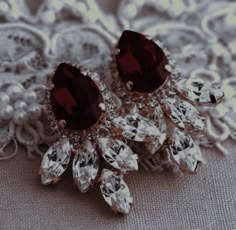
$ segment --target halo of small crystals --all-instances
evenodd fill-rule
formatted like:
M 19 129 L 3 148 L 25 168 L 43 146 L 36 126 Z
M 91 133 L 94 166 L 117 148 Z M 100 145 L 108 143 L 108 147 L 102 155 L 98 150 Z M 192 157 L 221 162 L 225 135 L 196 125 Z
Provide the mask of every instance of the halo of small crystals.
M 94 140 L 99 137 L 103 136 L 103 131 L 108 132 L 109 129 L 112 128 L 111 121 L 117 116 L 115 112 L 115 108 L 116 106 L 112 98 L 112 95 L 106 89 L 106 85 L 100 80 L 100 76 L 96 73 L 91 71 L 84 67 L 79 65 L 74 65 L 68 62 L 65 62 L 79 69 L 81 73 L 87 76 L 93 80 L 99 89 L 102 95 L 104 101 L 105 108 L 104 112 L 96 124 L 85 130 L 78 130 L 64 129 L 59 127 L 58 121 L 55 117 L 50 101 L 50 97 L 51 91 L 53 87 L 52 80 L 55 72 L 50 76 L 48 82 L 47 87 L 48 85 L 48 90 L 46 94 L 45 101 L 47 117 L 49 121 L 51 129 L 52 129 L 58 132 L 59 136 L 64 137 L 68 137 L 75 146 L 80 144 L 86 139 L 90 140 Z
M 120 80 L 115 57 L 119 53 L 119 49 L 115 47 L 112 52 L 111 56 L 110 67 L 111 74 L 112 74 L 114 89 L 118 96 L 124 97 L 125 95 L 126 99 L 126 104 L 136 103 L 139 110 L 143 109 L 143 108 L 147 107 L 147 105 L 153 108 L 159 103 L 157 99 L 163 97 L 168 96 L 168 95 L 172 90 L 173 92 L 173 87 L 172 80 L 178 80 L 180 77 L 180 73 L 175 64 L 175 62 L 171 57 L 170 53 L 168 51 L 160 41 L 155 41 L 156 44 L 162 49 L 166 56 L 168 61 L 168 65 L 165 66 L 165 70 L 169 71 L 169 76 L 167 77 L 162 85 L 152 92 L 147 93 L 131 92 L 128 87 L 130 86 L 126 85 Z

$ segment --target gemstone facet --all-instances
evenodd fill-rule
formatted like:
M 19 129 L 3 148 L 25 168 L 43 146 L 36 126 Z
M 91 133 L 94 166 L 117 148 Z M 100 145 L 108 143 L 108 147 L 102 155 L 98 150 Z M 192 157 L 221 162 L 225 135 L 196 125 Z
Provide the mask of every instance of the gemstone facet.
M 194 131 L 200 131 L 204 130 L 205 126 L 205 118 L 201 117 L 199 113 L 195 107 L 186 101 L 179 99 L 181 98 L 174 97 L 176 98 L 171 98 L 163 99 L 162 102 L 166 111 L 166 115 L 179 127 L 183 129 L 185 129 L 187 125 L 191 125 L 194 129 Z
M 120 170 L 124 172 L 129 171 L 137 171 L 138 169 L 138 164 L 137 159 L 138 161 L 138 156 L 135 154 L 133 152 L 128 145 L 127 145 L 123 142 L 119 140 L 115 140 L 107 138 L 99 138 L 98 140 L 98 144 L 102 153 L 103 158 L 112 166 L 115 168 Z
M 154 122 L 145 117 L 142 116 L 137 113 L 135 114 L 129 114 L 123 118 L 122 117 L 118 117 L 113 120 L 114 124 L 119 128 L 122 130 L 122 134 L 127 138 L 133 141 L 140 142 L 144 142 L 148 139 L 156 141 L 158 141 L 158 146 L 154 146 L 155 150 L 151 150 L 152 148 L 150 145 L 148 148 L 152 154 L 156 152 L 156 151 L 164 141 L 166 135 L 161 132 Z
M 205 161 L 202 156 L 202 154 L 198 145 L 194 143 L 193 139 L 190 136 L 175 128 L 173 132 L 172 139 L 172 143 L 168 148 L 168 150 L 172 158 L 179 166 L 182 171 L 186 171 L 192 173 L 196 172 L 198 164 L 201 163 L 205 163 Z
M 143 35 L 139 33 L 127 30 L 122 33 L 117 46 L 119 52 L 116 57 L 117 68 L 119 73 L 121 80 L 127 84 L 132 85 L 131 90 L 139 92 L 151 92 L 155 90 L 162 85 L 167 78 L 169 74 L 165 69 L 165 67 L 168 63 L 168 59 L 162 49 L 153 41 L 147 38 Z
M 188 99 L 194 102 L 203 103 L 207 103 L 216 104 L 220 102 L 223 98 L 224 97 L 224 93 L 218 85 L 202 79 L 191 79 L 185 80 L 185 79 L 181 81 L 180 81 L 178 85 L 178 90 L 180 90 L 180 92 L 184 93 L 187 98 Z
M 163 144 L 166 139 L 167 135 L 167 130 L 166 123 L 165 121 L 163 112 L 160 105 L 158 103 L 155 108 L 152 114 L 151 112 L 148 117 L 149 119 L 154 121 L 156 126 L 157 128 L 158 126 L 158 131 L 155 136 L 150 136 L 150 140 L 152 140 L 148 143 L 145 143 L 145 146 L 149 153 L 150 152 L 151 154 L 155 154 L 160 148 Z
M 84 145 L 80 148 L 75 155 L 73 162 L 73 176 L 75 183 L 81 192 L 86 192 L 93 183 L 94 182 L 98 172 L 99 166 L 99 162 L 97 153 L 90 141 L 86 141 Z
M 70 160 L 70 152 L 72 148 L 72 147 L 67 139 L 63 140 L 59 140 L 59 141 L 55 143 L 48 149 L 43 158 L 41 165 L 41 180 L 44 185 L 57 182 L 58 179 L 65 171 L 66 170 Z
M 100 118 L 102 114 L 102 110 L 99 108 L 99 104 L 103 103 L 103 98 L 95 82 L 87 75 L 83 74 L 81 70 L 69 64 L 65 63 L 61 63 L 56 70 L 52 83 L 53 83 L 54 87 L 51 92 L 51 96 L 50 101 L 55 117 L 58 121 L 61 120 L 65 120 L 66 124 L 65 128 L 76 130 L 84 130 L 89 128 L 97 122 Z
M 100 188 L 104 199 L 114 212 L 116 212 L 124 214 L 128 214 L 130 209 L 130 206 L 133 202 L 129 189 L 127 185 L 124 181 L 122 175 L 117 175 L 113 172 L 107 169 L 103 169 L 101 177 L 101 181 Z

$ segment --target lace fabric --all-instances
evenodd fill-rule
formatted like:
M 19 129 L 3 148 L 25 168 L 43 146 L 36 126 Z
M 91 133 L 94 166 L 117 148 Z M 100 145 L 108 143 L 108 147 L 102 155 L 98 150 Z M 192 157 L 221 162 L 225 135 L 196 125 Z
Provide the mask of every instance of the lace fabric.
M 236 123 L 235 119 L 236 105 L 236 78 L 235 74 L 236 66 L 236 3 L 229 1 L 221 1 L 173 0 L 157 2 L 152 0 L 142 1 L 122 0 L 118 5 L 118 10 L 114 15 L 103 11 L 96 1 L 83 1 L 79 0 L 71 1 L 58 0 L 50 1 L 45 0 L 35 7 L 35 12 L 27 5 L 25 1 L 5 0 L 0 2 L 0 55 L 0 82 L 1 126 L 0 131 L 1 143 L 0 159 L 8 159 L 16 154 L 18 144 L 24 145 L 27 149 L 29 157 L 36 153 L 43 155 L 39 148 L 42 143 L 49 143 L 55 140 L 56 136 L 45 130 L 44 104 L 42 100 L 48 75 L 52 73 L 57 63 L 66 60 L 83 65 L 102 73 L 109 86 L 109 69 L 107 65 L 111 50 L 124 29 L 132 29 L 149 35 L 155 40 L 161 40 L 171 53 L 179 68 L 183 78 L 193 78 L 208 79 L 221 85 L 225 93 L 225 100 L 215 108 L 200 108 L 207 116 L 207 123 L 206 135 L 198 137 L 198 142 L 201 146 L 218 148 L 225 155 L 229 154 L 224 144 L 228 140 L 236 141 Z M 157 158 L 152 159 L 147 158 L 148 169 L 159 170 L 164 163 Z M 15 151 L 8 153 L 3 150 L 14 141 Z

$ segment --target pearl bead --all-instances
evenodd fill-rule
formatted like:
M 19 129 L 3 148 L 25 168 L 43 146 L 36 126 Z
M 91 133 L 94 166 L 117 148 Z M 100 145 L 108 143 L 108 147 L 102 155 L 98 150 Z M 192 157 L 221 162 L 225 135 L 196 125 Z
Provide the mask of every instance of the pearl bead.
M 14 103 L 14 109 L 17 110 L 25 110 L 27 108 L 27 104 L 23 101 L 19 101 L 21 100 L 17 101 Z
M 23 125 L 28 121 L 28 117 L 27 113 L 23 110 L 17 110 L 14 115 L 13 120 L 15 123 L 15 124 L 19 125 Z
M 23 96 L 24 100 L 28 103 L 31 103 L 36 101 L 37 99 L 37 94 L 33 91 L 26 91 Z
M 9 105 L 5 105 L 1 108 L 0 113 L 0 118 L 2 118 L 4 120 L 8 120 L 12 118 L 14 111 L 13 107 Z
M 0 2 L 0 8 L 3 13 L 8 13 L 9 11 L 9 7 L 6 2 Z
M 10 86 L 9 86 L 6 91 L 7 94 L 9 95 L 10 99 L 15 100 L 21 97 L 24 90 L 23 86 L 19 84 L 15 84 Z
M 0 92 L 0 104 L 8 104 L 10 102 L 10 98 L 6 93 L 2 92 Z
M 236 27 L 236 14 L 232 13 L 230 13 L 225 17 L 225 21 L 224 19 L 227 28 L 230 29 L 235 29 Z
M 42 111 L 39 105 L 35 104 L 33 104 L 29 106 L 28 111 L 29 119 L 34 120 L 35 120 L 39 119 L 42 113 Z
M 42 19 L 43 23 L 48 24 L 46 25 L 50 25 L 54 23 L 56 19 L 55 14 L 53 11 L 47 11 L 43 13 Z

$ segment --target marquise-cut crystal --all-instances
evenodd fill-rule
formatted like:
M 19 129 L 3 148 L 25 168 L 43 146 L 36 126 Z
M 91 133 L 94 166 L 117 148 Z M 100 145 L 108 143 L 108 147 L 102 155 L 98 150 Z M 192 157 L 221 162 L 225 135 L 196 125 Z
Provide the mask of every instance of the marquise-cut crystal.
M 107 203 L 112 209 L 115 213 L 116 212 L 124 214 L 128 214 L 130 209 L 130 206 L 133 202 L 129 189 L 127 185 L 124 181 L 122 175 L 118 175 L 115 173 L 107 169 L 103 169 L 101 176 L 101 182 L 100 187 L 103 197 Z
M 176 128 L 175 128 L 173 132 L 172 139 L 172 143 L 168 148 L 168 150 L 171 156 L 180 168 L 182 171 L 186 171 L 192 173 L 196 172 L 198 164 L 201 163 L 205 163 L 205 161 L 202 156 L 202 154 L 198 145 L 194 143 L 193 139 L 188 135 L 181 131 Z
M 86 141 L 83 146 L 79 149 L 75 155 L 73 162 L 73 176 L 75 184 L 76 184 L 80 191 L 84 193 L 84 192 L 88 191 L 89 187 L 93 184 L 97 175 L 99 167 L 99 161 L 96 149 L 94 147 L 90 141 Z
M 113 120 L 114 124 L 121 129 L 122 129 L 122 134 L 127 138 L 134 141 L 141 142 L 145 142 L 146 138 L 155 137 L 159 136 L 160 131 L 159 130 L 155 125 L 155 123 L 137 113 L 135 114 L 129 114 L 123 118 L 122 117 L 118 117 Z
M 64 140 L 60 140 L 52 145 L 47 151 L 44 156 L 41 165 L 41 178 L 42 184 L 46 184 L 55 183 L 58 179 L 65 171 L 69 163 L 70 159 L 70 153 L 72 146 L 71 148 L 70 142 L 66 139 Z
M 133 152 L 125 143 L 119 140 L 115 140 L 107 138 L 99 138 L 98 140 L 98 144 L 100 148 L 103 157 L 111 166 L 124 172 L 127 171 L 137 171 L 138 169 L 138 156 L 135 154 Z
M 156 105 L 155 109 L 154 109 L 153 113 L 149 114 L 148 118 L 153 121 L 155 122 L 155 124 L 158 128 L 158 133 L 156 133 L 156 136 L 151 136 L 150 138 L 150 142 L 145 144 L 146 149 L 152 154 L 156 153 L 160 148 L 163 144 L 166 139 L 167 133 L 166 134 L 167 130 L 166 123 L 165 121 L 163 112 L 160 105 Z
M 87 75 L 82 73 L 80 69 L 66 63 L 61 63 L 57 68 L 52 81 L 54 87 L 51 92 L 51 96 L 50 101 L 55 116 L 57 120 L 66 120 L 66 128 L 74 130 L 84 130 L 89 128 L 97 122 L 100 118 L 102 114 L 102 110 L 99 108 L 99 104 L 103 102 L 103 98 L 101 93 L 98 87 L 94 81 Z
M 142 34 L 133 31 L 125 30 L 122 34 L 119 40 L 117 47 L 120 50 L 116 57 L 117 68 L 119 73 L 119 76 L 124 83 L 132 82 L 132 88 L 131 90 L 139 92 L 150 92 L 156 89 L 162 85 L 167 78 L 169 74 L 165 69 L 165 67 L 168 63 L 168 59 L 162 49 L 153 41 L 149 39 Z
M 201 79 L 187 79 L 189 80 L 184 80 L 179 82 L 178 86 L 178 90 L 179 90 L 185 94 L 186 98 L 194 102 L 203 103 L 209 103 L 216 104 L 220 102 L 224 96 L 224 92 L 222 91 L 220 86 Z
M 186 125 L 191 125 L 194 129 L 194 131 L 202 131 L 205 127 L 204 118 L 199 115 L 199 113 L 195 107 L 186 101 L 182 100 L 178 98 L 168 98 L 162 100 L 165 110 L 167 111 L 166 114 L 176 125 L 183 129 L 186 128 Z

